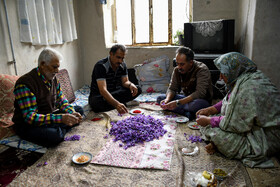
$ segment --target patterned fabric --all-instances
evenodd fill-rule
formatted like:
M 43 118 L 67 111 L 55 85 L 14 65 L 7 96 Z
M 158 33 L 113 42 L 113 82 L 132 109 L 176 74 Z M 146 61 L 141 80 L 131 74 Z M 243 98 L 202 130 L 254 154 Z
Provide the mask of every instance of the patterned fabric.
M 3 126 L 4 127 L 8 127 L 12 125 L 13 125 L 12 118 L 14 110 L 14 102 L 15 98 L 13 92 L 15 83 L 19 77 L 20 76 L 14 76 L 10 75 L 0 74 L 0 117 L 1 115 L 0 122 L 0 132 Z
M 73 90 L 72 84 L 70 80 L 70 78 L 67 70 L 65 69 L 61 69 L 56 75 L 56 76 L 59 81 L 61 88 L 62 92 L 68 101 L 70 103 L 74 102 L 76 98 Z
M 134 67 L 135 71 L 136 77 L 141 88 L 143 93 L 164 92 L 167 90 L 169 83 L 170 79 L 169 68 L 169 58 L 166 56 L 159 56 L 161 57 L 149 59 L 143 62 L 143 64 L 137 65 Z
M 135 100 L 139 102 L 155 102 L 157 101 L 157 97 L 163 94 L 164 93 L 143 93 L 139 95 Z
M 221 121 L 219 125 L 220 128 L 211 128 L 211 126 L 207 126 L 200 131 L 205 135 L 205 138 L 210 140 L 215 144 L 219 151 L 229 158 L 241 159 L 246 166 L 253 167 L 273 167 L 275 163 L 268 157 L 280 151 L 280 94 L 276 87 L 271 82 L 261 71 L 242 73 L 238 78 L 228 100 L 224 99 L 221 113 L 225 116 Z M 242 61 L 247 64 L 249 61 Z M 222 58 L 221 62 L 225 62 Z
M 88 99 L 90 92 L 90 87 L 87 85 L 86 85 L 81 88 L 75 91 L 75 95 L 76 99 L 75 100 L 71 105 L 76 106 L 80 106 L 82 107 L 84 111 L 84 115 L 87 116 L 87 115 L 90 111 L 91 109 L 88 103 Z
M 125 150 L 124 148 L 119 146 L 120 142 L 121 141 L 115 142 L 111 138 L 99 153 L 93 159 L 91 163 L 122 167 L 133 168 L 150 168 L 157 169 L 170 170 L 171 159 L 174 147 L 175 135 L 177 125 L 174 118 L 162 118 L 161 121 L 165 123 L 164 128 L 168 131 L 165 135 L 157 140 L 154 140 L 150 142 L 145 142 L 144 144 L 140 144 L 129 148 Z
M 23 114 L 26 123 L 40 126 L 42 125 L 56 123 L 62 123 L 62 115 L 60 114 L 41 114 L 37 113 L 38 109 L 36 98 L 36 97 L 31 91 L 28 87 L 22 84 L 17 84 L 14 91 L 15 97 L 15 98 Z M 73 107 L 69 104 L 67 100 L 63 94 L 59 83 L 56 89 L 57 95 L 55 106 L 62 111 L 68 112 L 69 113 L 73 113 L 74 111 Z M 50 83 L 45 78 L 39 71 L 39 68 L 37 68 L 37 72 L 39 77 L 44 81 L 45 85 L 49 88 L 51 87 Z
M 1 140 L 0 139 L 0 144 L 7 145 L 11 147 L 13 147 L 25 150 L 34 152 L 45 153 L 47 150 L 48 149 L 44 147 L 33 143 L 22 139 L 19 136 L 15 135 Z
M 227 85 L 227 87 L 230 91 L 231 90 L 238 77 L 242 74 L 248 72 L 254 72 L 258 69 L 257 68 L 256 64 L 249 59 L 245 56 L 239 53 L 235 52 L 230 52 L 232 53 L 227 53 L 223 55 L 220 56 L 214 60 L 214 62 L 216 66 L 220 71 L 220 72 L 226 76 L 228 80 Z

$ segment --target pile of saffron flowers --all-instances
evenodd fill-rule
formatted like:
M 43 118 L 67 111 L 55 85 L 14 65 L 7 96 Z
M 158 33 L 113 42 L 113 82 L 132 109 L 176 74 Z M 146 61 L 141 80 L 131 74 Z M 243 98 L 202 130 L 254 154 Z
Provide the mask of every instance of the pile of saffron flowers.
M 114 136 L 116 137 L 112 140 L 116 142 L 116 141 L 120 140 L 124 144 L 119 144 L 120 147 L 124 147 L 124 149 L 134 146 L 139 143 L 142 143 L 151 141 L 155 139 L 160 139 L 158 138 L 162 136 L 168 131 L 163 128 L 164 124 L 161 120 L 153 118 L 153 117 L 149 115 L 147 116 L 140 114 L 139 115 L 127 118 L 126 119 L 115 122 L 111 122 L 112 127 L 110 130 L 109 134 Z

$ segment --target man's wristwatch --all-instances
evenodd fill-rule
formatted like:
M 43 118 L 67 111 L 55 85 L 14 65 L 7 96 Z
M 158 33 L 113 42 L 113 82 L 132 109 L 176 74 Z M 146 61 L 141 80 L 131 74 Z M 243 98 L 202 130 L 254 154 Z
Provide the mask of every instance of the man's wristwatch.
M 179 106 L 180 104 L 179 100 L 176 100 L 176 105 Z

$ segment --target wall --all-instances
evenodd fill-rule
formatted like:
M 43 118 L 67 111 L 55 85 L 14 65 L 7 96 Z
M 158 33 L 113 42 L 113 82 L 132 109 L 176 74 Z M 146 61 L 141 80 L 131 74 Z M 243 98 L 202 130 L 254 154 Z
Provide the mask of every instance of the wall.
M 239 8 L 239 13 L 238 17 L 240 21 L 240 25 L 239 29 L 240 37 L 237 38 L 237 45 L 239 50 L 238 51 L 242 53 L 247 56 L 247 57 L 252 58 L 253 43 L 254 29 L 256 6 L 256 0 L 246 0 L 244 1 L 240 1 Z
M 253 39 L 252 60 L 257 64 L 259 69 L 263 71 L 266 75 L 270 77 L 272 81 L 277 87 L 280 91 L 280 72 L 279 74 L 280 66 L 280 61 L 279 63 L 280 55 L 280 23 L 279 19 L 280 15 L 280 0 L 268 0 L 264 1 L 262 0 L 257 0 L 256 7 L 255 22 L 254 26 Z
M 98 1 L 86 0 L 77 2 L 78 15 L 79 15 L 77 27 L 79 27 L 79 31 L 80 31 L 79 35 L 80 41 L 80 49 L 79 53 L 81 54 L 81 59 L 80 59 L 84 66 L 83 73 L 84 83 L 90 85 L 91 79 L 91 75 L 94 65 L 98 60 L 107 56 L 108 55 L 108 51 L 105 46 L 104 35 L 103 19 L 102 6 Z
M 15 57 L 18 75 L 22 75 L 28 72 L 35 67 L 37 67 L 37 59 L 41 51 L 45 46 L 33 46 L 30 44 L 20 42 L 19 33 L 19 26 L 17 10 L 17 0 L 6 0 L 7 7 L 11 33 L 13 41 Z M 78 39 L 73 42 L 66 43 L 62 45 L 50 46 L 61 52 L 64 57 L 64 60 L 61 64 L 61 69 L 67 67 L 74 90 L 80 88 L 83 84 L 84 80 L 81 76 L 83 69 L 80 63 L 78 50 Z M 4 1 L 1 0 L 0 3 L 0 73 L 15 75 L 15 72 L 13 64 L 8 64 L 7 62 L 12 60 L 12 55 L 9 38 L 5 13 L 4 6 Z M 76 4 L 76 2 L 73 3 Z

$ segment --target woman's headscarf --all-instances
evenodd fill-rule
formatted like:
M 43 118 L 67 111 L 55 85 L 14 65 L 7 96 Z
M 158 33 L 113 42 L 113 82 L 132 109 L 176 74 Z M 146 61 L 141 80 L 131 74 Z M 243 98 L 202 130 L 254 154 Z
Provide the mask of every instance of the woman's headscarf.
M 234 84 L 239 76 L 244 73 L 251 72 L 255 72 L 257 69 L 257 67 L 255 63 L 245 56 L 244 55 L 237 52 L 231 52 L 222 55 L 215 59 L 214 62 L 216 66 L 220 71 L 222 74 L 226 76 L 228 81 L 226 85 L 228 90 L 230 91 L 233 88 Z

